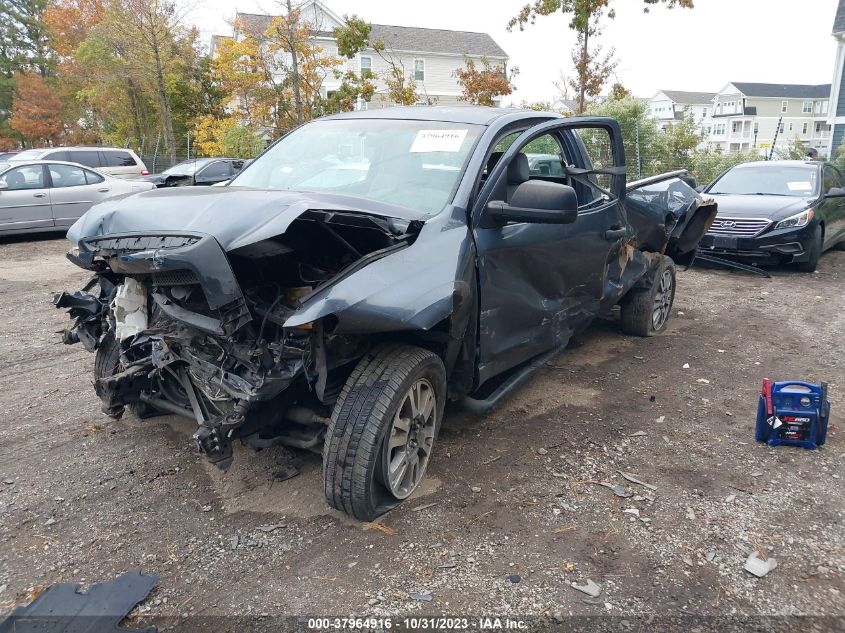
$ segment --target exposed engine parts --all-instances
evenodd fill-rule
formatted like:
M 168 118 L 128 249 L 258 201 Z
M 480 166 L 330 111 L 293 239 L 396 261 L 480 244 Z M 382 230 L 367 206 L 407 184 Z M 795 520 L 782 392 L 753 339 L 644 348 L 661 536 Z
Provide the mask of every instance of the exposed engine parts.
M 211 238 L 184 236 L 138 236 L 88 240 L 82 263 L 97 273 L 79 293 L 56 295 L 55 306 L 67 309 L 76 322 L 62 337 L 67 344 L 82 341 L 86 348 L 97 352 L 96 391 L 107 414 L 118 417 L 131 405 L 143 416 L 166 412 L 194 419 L 199 427 L 193 437 L 200 452 L 223 469 L 232 462 L 232 440 L 249 438 L 252 447 L 273 442 L 317 450 L 324 434 L 329 411 L 350 369 L 350 362 L 362 354 L 361 337 L 334 334 L 325 319 L 291 328 L 283 327 L 305 298 L 320 291 L 363 259 L 404 247 L 414 237 L 406 221 L 402 227 L 393 221 L 351 214 L 309 212 L 293 223 L 285 235 L 253 243 L 224 255 Z M 225 271 L 214 278 L 208 273 Z M 269 437 L 267 428 L 277 429 Z

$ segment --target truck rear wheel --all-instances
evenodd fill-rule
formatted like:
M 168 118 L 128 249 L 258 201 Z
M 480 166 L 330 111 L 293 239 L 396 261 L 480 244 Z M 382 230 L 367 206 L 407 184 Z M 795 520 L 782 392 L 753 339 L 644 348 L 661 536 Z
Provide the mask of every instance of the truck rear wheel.
M 654 336 L 665 330 L 670 316 L 675 294 L 676 280 L 675 266 L 671 258 L 663 256 L 660 264 L 656 269 L 653 282 L 650 288 L 636 288 L 628 292 L 621 304 L 621 327 L 624 333 L 639 336 Z
M 446 391 L 445 369 L 441 360 L 435 353 L 414 346 L 394 344 L 376 348 L 361 360 L 346 382 L 333 411 L 323 451 L 323 469 L 326 498 L 331 506 L 363 521 L 370 521 L 394 507 L 413 492 L 423 479 L 443 413 Z

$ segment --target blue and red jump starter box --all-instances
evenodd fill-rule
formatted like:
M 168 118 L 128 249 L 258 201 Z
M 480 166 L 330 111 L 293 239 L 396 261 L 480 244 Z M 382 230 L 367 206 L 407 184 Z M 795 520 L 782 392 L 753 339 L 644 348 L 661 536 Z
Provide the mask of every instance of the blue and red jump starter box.
M 815 449 L 825 443 L 830 412 L 830 404 L 827 398 L 827 383 L 817 385 L 799 381 L 773 382 L 765 378 L 758 404 L 755 438 L 758 442 L 765 442 L 770 446 L 787 445 Z

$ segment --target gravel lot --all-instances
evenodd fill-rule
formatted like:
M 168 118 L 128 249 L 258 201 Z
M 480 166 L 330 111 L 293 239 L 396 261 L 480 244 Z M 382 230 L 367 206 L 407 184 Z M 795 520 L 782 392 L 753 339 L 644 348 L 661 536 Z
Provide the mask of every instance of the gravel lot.
M 666 334 L 649 340 L 622 336 L 613 321 L 599 321 L 493 414 L 479 417 L 448 413 L 423 491 L 373 525 L 357 523 L 329 509 L 323 500 L 319 456 L 276 449 L 256 453 L 239 446 L 230 472 L 221 474 L 194 453 L 187 422 L 170 416 L 141 421 L 129 414 L 117 422 L 102 415 L 92 387 L 93 357 L 80 346 L 63 346 L 57 333 L 69 320 L 49 303 L 54 291 L 79 288 L 87 275 L 64 260 L 65 240 L 50 237 L 0 241 L 0 544 L 0 615 L 25 602 L 39 589 L 57 582 L 95 583 L 136 567 L 161 576 L 159 583 L 133 617 L 308 614 L 369 615 L 420 613 L 582 615 L 845 614 L 843 495 L 845 377 L 841 346 L 845 331 L 845 251 L 825 254 L 815 275 L 776 269 L 773 280 L 714 270 L 681 271 L 673 318 Z M 755 445 L 753 428 L 759 384 L 766 377 L 830 382 L 834 424 L 825 447 L 817 452 Z M 762 580 L 744 572 L 742 548 L 765 548 L 780 564 Z M 603 592 L 594 600 L 569 586 L 590 578 Z M 302 475 L 287 481 L 273 481 L 273 474 L 294 461 Z M 624 485 L 631 496 L 622 499 L 596 481 Z M 619 469 L 655 486 L 656 491 L 622 480 Z M 432 595 L 430 601 L 411 599 L 412 593 Z

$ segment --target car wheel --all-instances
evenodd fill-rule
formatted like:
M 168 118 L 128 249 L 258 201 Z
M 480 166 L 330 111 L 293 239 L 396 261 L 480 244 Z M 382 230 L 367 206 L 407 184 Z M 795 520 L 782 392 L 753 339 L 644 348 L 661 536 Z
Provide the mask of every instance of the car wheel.
M 821 254 L 823 237 L 821 225 L 817 225 L 814 231 L 812 241 L 808 249 L 808 261 L 796 263 L 796 269 L 802 272 L 813 272 L 816 270 L 819 258 Z
M 654 279 L 650 288 L 636 288 L 628 292 L 621 304 L 621 328 L 624 333 L 639 336 L 653 336 L 663 331 L 666 327 L 670 316 L 675 294 L 676 280 L 675 266 L 671 258 L 664 256 L 654 275 Z
M 113 334 L 109 332 L 105 336 L 100 343 L 97 348 L 95 356 L 94 373 L 95 381 L 104 378 L 115 375 L 121 370 L 119 342 L 115 338 Z M 139 418 L 144 418 L 156 415 L 157 411 L 145 403 L 141 402 L 128 404 L 128 409 Z M 115 417 L 120 417 L 120 414 L 115 414 Z
M 441 359 L 430 351 L 408 345 L 389 345 L 374 349 L 359 362 L 347 381 L 334 408 L 323 451 L 323 469 L 326 498 L 331 506 L 360 520 L 370 521 L 394 507 L 413 492 L 422 480 L 429 462 L 445 404 L 446 384 L 445 370 Z

